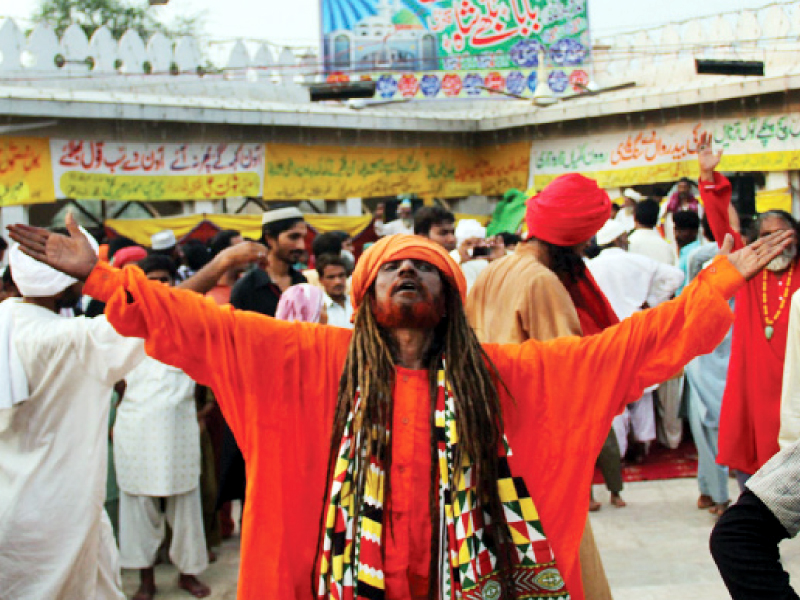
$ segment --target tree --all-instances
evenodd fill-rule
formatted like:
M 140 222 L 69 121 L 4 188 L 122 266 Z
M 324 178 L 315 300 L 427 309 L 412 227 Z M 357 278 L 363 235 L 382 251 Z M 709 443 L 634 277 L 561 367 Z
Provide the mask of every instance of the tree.
M 73 23 L 80 24 L 88 39 L 100 26 L 106 26 L 117 40 L 129 29 L 135 30 L 145 41 L 158 31 L 169 38 L 185 35 L 196 35 L 200 26 L 201 17 L 197 15 L 181 17 L 173 27 L 169 27 L 157 19 L 149 9 L 147 1 L 132 3 L 122 0 L 42 0 L 32 19 L 36 23 L 48 23 L 59 37 Z

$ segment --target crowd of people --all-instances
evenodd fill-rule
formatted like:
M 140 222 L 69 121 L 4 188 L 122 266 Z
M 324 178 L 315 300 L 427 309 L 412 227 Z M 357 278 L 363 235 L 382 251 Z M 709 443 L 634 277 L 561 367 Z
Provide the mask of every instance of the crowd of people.
M 240 598 L 564 598 L 600 600 L 612 597 L 587 514 L 601 507 L 591 493 L 595 468 L 602 472 L 613 507 L 624 508 L 622 461 L 642 462 L 654 442 L 675 448 L 691 434 L 698 451 L 698 507 L 718 516 L 711 551 L 734 598 L 795 598 L 777 557 L 777 543 L 800 530 L 800 504 L 795 475 L 800 465 L 800 377 L 790 366 L 800 358 L 800 305 L 796 221 L 778 210 L 760 215 L 751 232 L 740 232 L 727 179 L 716 171 L 720 158 L 705 135 L 699 154 L 698 202 L 687 179 L 664 203 L 631 192 L 615 217 L 607 193 L 578 173 L 560 177 L 528 200 L 524 231 L 490 235 L 477 219 L 459 220 L 446 208 L 400 202 L 397 221 L 376 223 L 380 239 L 359 253 L 347 231 L 318 233 L 307 253 L 308 226 L 298 208 L 280 208 L 263 213 L 261 240 L 246 240 L 239 231 L 222 230 L 207 242 L 178 240 L 171 230 L 153 234 L 149 248 L 115 237 L 102 248 L 68 216 L 65 235 L 19 224 L 8 228 L 13 240 L 0 294 L 0 599 L 121 599 L 120 567 L 139 571 L 138 600 L 156 596 L 154 568 L 159 561 L 174 564 L 180 587 L 199 599 L 212 592 L 201 578 L 222 540 L 235 533 L 233 502 L 241 502 Z M 727 494 L 730 467 L 744 492 L 734 507 Z

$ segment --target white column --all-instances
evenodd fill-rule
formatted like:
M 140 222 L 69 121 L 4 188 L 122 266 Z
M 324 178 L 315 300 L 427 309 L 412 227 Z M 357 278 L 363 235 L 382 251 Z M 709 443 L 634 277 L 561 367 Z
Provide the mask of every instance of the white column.
M 765 178 L 765 190 L 775 190 L 789 187 L 790 183 L 790 173 L 787 171 L 779 171 L 777 172 L 767 172 Z
M 362 199 L 359 197 L 355 197 L 353 198 L 347 198 L 345 202 L 345 214 L 352 216 L 362 216 Z
M 790 189 L 792 196 L 792 214 L 796 219 L 800 214 L 800 172 L 796 171 L 792 171 L 788 173 L 790 184 Z
M 8 237 L 5 229 L 6 225 L 23 223 L 24 224 L 29 224 L 29 211 L 28 206 L 15 205 L 0 208 L 0 230 L 3 236 L 10 245 L 12 241 Z M 2 261 L 0 261 L 0 268 L 5 268 L 8 262 L 8 252 L 6 251 Z
M 29 210 L 28 206 L 18 205 L 0 207 L 0 226 L 2 226 L 2 230 L 5 231 L 5 226 L 11 224 L 19 224 L 17 223 L 29 224 Z
M 215 202 L 208 200 L 204 200 L 200 201 L 194 201 L 194 207 L 193 214 L 213 214 L 215 211 Z

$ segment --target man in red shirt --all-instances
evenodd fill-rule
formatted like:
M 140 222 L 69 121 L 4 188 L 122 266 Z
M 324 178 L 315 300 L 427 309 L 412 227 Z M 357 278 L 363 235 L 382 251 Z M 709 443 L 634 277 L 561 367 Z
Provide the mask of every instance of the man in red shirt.
M 800 269 L 797 258 L 797 227 L 792 216 L 781 211 L 769 211 L 760 215 L 757 224 L 759 239 L 776 232 L 792 232 L 792 243 L 757 276 L 748 282 L 735 296 L 735 316 L 728 376 L 720 413 L 718 462 L 740 472 L 740 485 L 779 451 L 780 405 L 791 297 L 800 286 Z M 732 228 L 729 215 L 732 186 L 723 175 L 715 171 L 723 152 L 711 152 L 711 134 L 704 134 L 701 143 L 705 145 L 699 153 L 701 197 L 706 208 L 706 214 L 716 240 L 723 240 L 727 234 L 733 236 L 735 249 L 744 247 L 742 237 Z

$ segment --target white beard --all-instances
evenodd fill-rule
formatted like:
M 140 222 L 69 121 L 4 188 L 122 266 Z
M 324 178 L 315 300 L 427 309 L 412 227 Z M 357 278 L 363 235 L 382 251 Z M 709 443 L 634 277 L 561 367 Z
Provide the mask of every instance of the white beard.
M 781 254 L 770 261 L 765 268 L 773 272 L 781 272 L 789 267 L 797 254 L 797 246 L 794 244 L 785 249 Z

